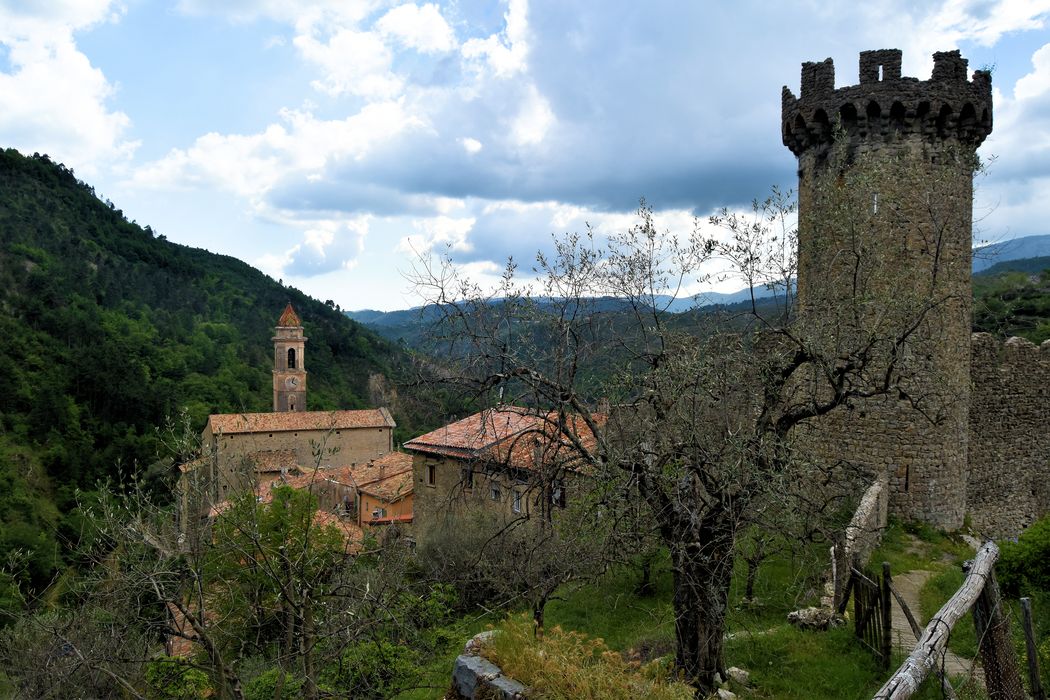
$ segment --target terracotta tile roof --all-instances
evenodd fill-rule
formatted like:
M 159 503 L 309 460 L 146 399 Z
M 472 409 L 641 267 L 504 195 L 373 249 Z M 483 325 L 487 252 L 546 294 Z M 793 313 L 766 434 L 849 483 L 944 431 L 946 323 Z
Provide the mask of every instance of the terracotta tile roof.
M 419 452 L 499 463 L 518 468 L 533 470 L 539 465 L 560 463 L 571 468 L 573 463 L 579 463 L 581 458 L 571 439 L 558 428 L 556 413 L 542 415 L 517 407 L 505 407 L 498 409 L 487 409 L 407 442 L 404 448 Z M 566 416 L 566 429 L 588 450 L 593 450 L 598 443 L 594 434 L 580 416 Z M 592 414 L 599 426 L 607 420 L 606 414 Z
M 396 427 L 396 423 L 388 410 L 384 407 L 375 409 L 297 412 L 240 413 L 236 414 L 212 414 L 208 420 L 208 427 L 214 435 L 220 433 L 227 435 L 250 433 L 319 430 L 339 430 L 343 429 Z
M 323 527 L 334 526 L 345 539 L 347 552 L 353 553 L 360 551 L 364 538 L 364 533 L 363 529 L 351 521 L 331 513 L 319 510 L 314 513 L 313 522 L 315 526 Z
M 358 486 L 358 490 L 362 493 L 370 495 L 389 503 L 396 501 L 413 493 L 413 474 L 411 468 L 394 473 L 388 473 L 384 476 L 372 482 Z
M 247 453 L 246 458 L 255 471 L 260 473 L 298 471 L 298 467 L 295 450 L 263 450 Z
M 521 469 L 534 470 L 544 465 L 586 472 L 586 464 L 577 446 L 570 436 L 574 436 L 584 450 L 592 454 L 597 445 L 597 438 L 580 416 L 566 416 L 566 434 L 557 427 L 557 415 L 551 414 L 545 419 L 538 418 L 535 427 L 526 430 L 489 448 L 484 456 L 487 460 Z M 606 422 L 606 414 L 592 414 L 593 419 L 600 426 Z
M 260 502 L 269 502 L 272 498 L 272 489 L 282 484 L 297 489 L 306 489 L 329 482 L 356 488 L 363 492 L 391 503 L 412 493 L 412 456 L 405 453 L 391 452 L 364 465 L 354 465 L 332 468 L 312 469 L 308 471 L 275 475 L 273 479 L 263 480 L 256 489 L 256 495 Z
M 442 427 L 406 442 L 405 448 L 420 452 L 467 458 L 476 458 L 485 450 L 500 441 L 536 425 L 539 417 L 522 408 L 514 407 L 505 407 L 494 409 L 487 409 Z
M 364 464 L 355 464 L 326 468 L 319 470 L 326 479 L 346 486 L 359 487 L 391 476 L 395 473 L 411 469 L 412 463 L 412 455 L 395 451 L 376 458 Z
M 209 460 L 202 456 L 179 465 L 178 468 L 180 472 L 185 473 L 193 471 L 205 464 L 207 464 Z
M 172 657 L 189 658 L 195 652 L 194 643 L 198 636 L 192 625 L 174 603 L 168 602 L 166 605 L 172 626 L 177 633 L 167 636 L 167 654 Z M 206 623 L 214 622 L 216 615 L 210 609 L 205 612 L 204 619 Z M 200 614 L 199 609 L 195 613 L 199 618 Z
M 302 325 L 300 319 L 289 302 L 282 313 L 277 323 L 277 327 L 298 327 Z

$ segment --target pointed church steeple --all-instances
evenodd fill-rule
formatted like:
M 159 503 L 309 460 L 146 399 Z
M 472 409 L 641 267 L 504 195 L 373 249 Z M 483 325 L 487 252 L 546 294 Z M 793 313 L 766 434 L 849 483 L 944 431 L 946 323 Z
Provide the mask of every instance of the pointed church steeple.
M 274 412 L 306 411 L 306 387 L 307 373 L 305 369 L 305 343 L 307 339 L 304 335 L 300 319 L 289 302 L 277 322 L 274 338 L 273 407 Z
M 290 302 L 288 302 L 277 323 L 277 327 L 296 327 L 302 325 L 300 320 Z

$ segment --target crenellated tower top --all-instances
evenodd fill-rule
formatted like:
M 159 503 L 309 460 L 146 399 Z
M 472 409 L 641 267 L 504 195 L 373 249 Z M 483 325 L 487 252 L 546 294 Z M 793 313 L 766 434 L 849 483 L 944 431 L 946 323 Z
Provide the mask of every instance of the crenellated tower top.
M 992 106 L 991 73 L 985 70 L 976 70 L 969 81 L 967 77 L 967 62 L 957 50 L 935 53 L 932 77 L 926 81 L 901 76 L 902 51 L 895 49 L 861 51 L 859 62 L 860 84 L 836 89 L 833 59 L 802 63 L 800 97 L 796 97 L 786 85 L 782 91 L 782 142 L 798 157 L 811 148 L 824 149 L 833 144 L 838 134 L 845 133 L 851 141 L 871 140 L 892 141 L 916 135 L 931 143 L 953 140 L 975 148 L 992 132 Z

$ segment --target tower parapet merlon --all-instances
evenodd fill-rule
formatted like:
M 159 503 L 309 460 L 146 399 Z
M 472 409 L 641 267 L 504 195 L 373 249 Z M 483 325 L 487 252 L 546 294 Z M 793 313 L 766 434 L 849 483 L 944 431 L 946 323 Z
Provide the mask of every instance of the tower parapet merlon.
M 902 52 L 896 48 L 861 52 L 859 60 L 859 85 L 835 89 L 833 59 L 802 63 L 800 97 L 796 97 L 786 85 L 782 92 L 782 134 L 784 144 L 798 156 L 810 148 L 831 145 L 839 128 L 851 139 L 875 139 L 887 141 L 917 134 L 929 142 L 956 140 L 976 148 L 992 132 L 992 97 L 990 72 L 983 70 L 975 71 L 971 81 L 967 77 L 967 60 L 957 51 L 935 52 L 932 76 L 926 81 L 901 76 Z

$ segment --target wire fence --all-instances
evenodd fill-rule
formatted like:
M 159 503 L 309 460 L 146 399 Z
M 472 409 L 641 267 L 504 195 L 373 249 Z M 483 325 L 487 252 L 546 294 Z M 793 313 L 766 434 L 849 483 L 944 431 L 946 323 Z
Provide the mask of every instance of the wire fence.
M 895 678 L 903 674 L 918 645 L 925 645 L 932 650 L 933 669 L 922 685 L 939 688 L 939 697 L 967 700 L 1046 700 L 1039 659 L 1040 640 L 1034 633 L 1031 600 L 1007 601 L 1000 596 L 994 572 L 990 569 L 987 574 L 973 574 L 981 579 L 981 593 L 972 604 L 967 615 L 953 624 L 940 618 L 943 608 L 921 632 L 912 618 L 910 635 L 899 625 L 894 629 L 892 642 L 896 658 L 907 658 L 895 674 Z M 910 698 L 911 692 L 899 692 L 899 685 L 896 691 L 875 697 Z M 942 647 L 930 643 L 941 631 L 948 639 Z M 897 597 L 906 612 L 908 607 Z M 883 690 L 891 686 L 892 680 Z

